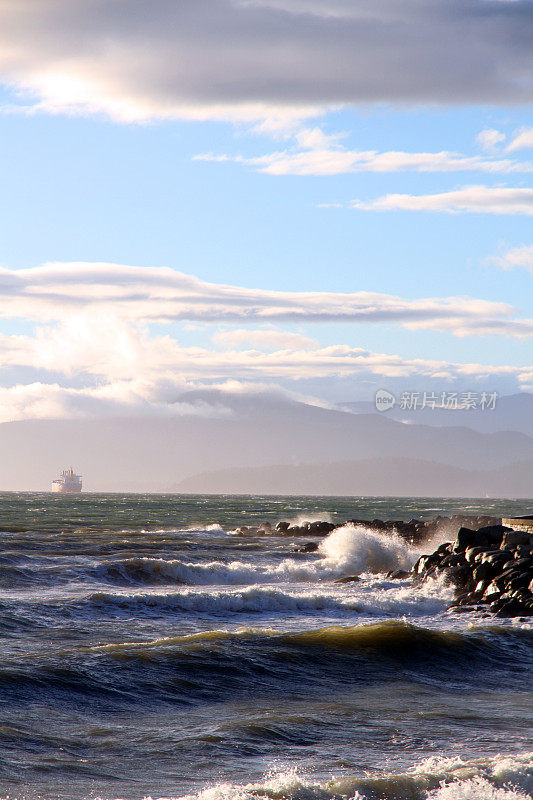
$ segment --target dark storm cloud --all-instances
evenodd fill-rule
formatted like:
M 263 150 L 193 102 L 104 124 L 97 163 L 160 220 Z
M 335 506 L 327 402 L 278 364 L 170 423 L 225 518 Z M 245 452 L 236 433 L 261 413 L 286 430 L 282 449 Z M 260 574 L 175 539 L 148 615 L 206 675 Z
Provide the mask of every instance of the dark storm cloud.
M 320 107 L 369 102 L 530 104 L 533 94 L 533 2 L 529 0 L 347 0 L 247 2 L 218 0 L 4 0 L 0 1 L 0 65 L 5 79 L 30 89 L 48 105 L 58 108 L 70 106 L 100 110 L 131 119 L 164 116 L 262 117 L 289 107 Z

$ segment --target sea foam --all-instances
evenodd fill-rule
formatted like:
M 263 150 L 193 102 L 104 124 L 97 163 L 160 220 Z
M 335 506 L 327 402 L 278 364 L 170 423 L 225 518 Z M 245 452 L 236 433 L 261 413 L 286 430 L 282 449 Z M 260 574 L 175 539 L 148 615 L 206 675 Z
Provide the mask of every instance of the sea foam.
M 178 800 L 271 800 L 278 797 L 287 800 L 337 800 L 341 798 L 353 800 L 455 800 L 532 800 L 533 753 L 527 753 L 509 757 L 497 756 L 491 759 L 480 759 L 469 761 L 458 759 L 429 759 L 405 773 L 343 778 L 320 784 L 294 769 L 266 775 L 262 782 L 241 785 L 226 783 L 216 784 L 195 794 L 182 797 Z
M 317 555 L 312 554 L 305 559 L 287 558 L 277 564 L 261 565 L 238 560 L 230 562 L 215 561 L 207 562 L 190 562 L 152 558 L 132 558 L 103 563 L 96 568 L 95 577 L 103 582 L 141 584 L 174 583 L 190 585 L 218 585 L 222 584 L 247 585 L 292 581 L 311 582 L 330 581 L 345 575 L 358 575 L 365 572 L 381 573 L 397 569 L 410 569 L 418 557 L 419 553 L 397 535 L 378 533 L 362 526 L 346 525 L 335 530 L 320 542 Z

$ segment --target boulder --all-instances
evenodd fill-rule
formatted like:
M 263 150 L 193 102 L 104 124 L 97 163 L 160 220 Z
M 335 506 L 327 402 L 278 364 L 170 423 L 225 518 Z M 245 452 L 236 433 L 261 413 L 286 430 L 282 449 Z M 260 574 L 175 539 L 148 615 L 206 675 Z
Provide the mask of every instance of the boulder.
M 483 533 L 465 527 L 461 527 L 458 532 L 456 540 L 453 548 L 455 552 L 464 552 L 467 548 L 482 547 L 487 547 L 489 543 L 487 536 Z
M 396 569 L 398 570 L 391 571 L 387 573 L 387 577 L 392 579 L 399 580 L 397 579 L 403 580 L 411 577 L 411 573 L 407 571 L 400 569 Z
M 489 544 L 499 546 L 505 533 L 511 530 L 511 529 L 498 523 L 497 525 L 491 525 L 478 528 L 477 533 L 484 536 Z
M 294 552 L 307 553 L 312 553 L 317 551 L 320 543 L 312 542 L 306 542 L 303 546 L 296 548 Z
M 337 527 L 332 523 L 324 521 L 316 521 L 309 524 L 308 527 L 308 533 L 311 535 L 327 535 Z
M 511 530 L 504 534 L 500 547 L 502 549 L 512 549 L 520 545 L 525 545 L 533 548 L 533 535 L 520 531 L 513 531 Z
M 476 547 L 468 547 L 464 552 L 464 557 L 469 563 L 473 563 L 479 554 L 483 554 L 487 552 L 486 546 L 478 546 Z

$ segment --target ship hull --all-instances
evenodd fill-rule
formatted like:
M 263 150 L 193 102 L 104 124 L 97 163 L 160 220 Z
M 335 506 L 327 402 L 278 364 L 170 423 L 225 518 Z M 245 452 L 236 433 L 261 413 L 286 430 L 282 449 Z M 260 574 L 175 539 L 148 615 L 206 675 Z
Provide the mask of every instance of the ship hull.
M 67 494 L 80 494 L 82 490 L 81 485 L 67 486 L 58 482 L 52 482 L 52 492 L 56 493 Z

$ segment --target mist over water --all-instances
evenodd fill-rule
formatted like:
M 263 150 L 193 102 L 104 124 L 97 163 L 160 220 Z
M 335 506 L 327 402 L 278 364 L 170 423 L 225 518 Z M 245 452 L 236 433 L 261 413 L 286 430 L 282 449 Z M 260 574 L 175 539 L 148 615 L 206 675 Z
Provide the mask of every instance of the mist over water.
M 204 800 L 382 798 L 522 800 L 533 796 L 532 731 L 533 624 L 526 620 L 511 620 L 447 611 L 454 592 L 440 580 L 419 586 L 386 577 L 390 570 L 410 568 L 421 552 L 435 543 L 414 547 L 395 535 L 385 535 L 351 523 L 318 540 L 316 552 L 297 552 L 308 537 L 237 535 L 237 527 L 281 520 L 422 519 L 459 512 L 510 515 L 529 512 L 528 501 L 342 498 L 193 497 L 142 495 L 85 495 L 67 498 L 41 494 L 0 495 L 0 640 L 0 796 L 14 798 L 200 798 Z

